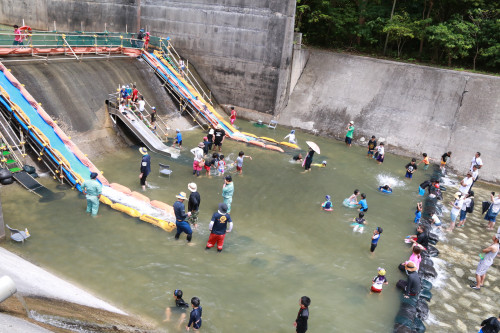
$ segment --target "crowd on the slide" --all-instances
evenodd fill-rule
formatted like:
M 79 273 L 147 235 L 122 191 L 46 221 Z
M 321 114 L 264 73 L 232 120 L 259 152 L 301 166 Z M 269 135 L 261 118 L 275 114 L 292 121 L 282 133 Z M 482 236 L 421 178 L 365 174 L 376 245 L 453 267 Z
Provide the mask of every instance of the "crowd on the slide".
M 205 247 L 207 250 L 217 246 L 217 252 L 222 252 L 226 234 L 233 230 L 233 222 L 230 215 L 234 186 L 232 175 L 226 175 L 228 164 L 236 166 L 236 173 L 242 174 L 244 158 L 253 159 L 241 150 L 235 162 L 227 161 L 221 151 L 226 134 L 220 125 L 214 129 L 210 129 L 197 146 L 189 151 L 193 154 L 193 175 L 199 177 L 203 168 L 207 176 L 215 175 L 223 177 L 224 181 L 222 188 L 222 201 L 212 216 L 209 225 L 210 234 Z M 411 244 L 410 258 L 399 265 L 399 269 L 406 273 L 406 278 L 398 281 L 395 286 L 401 289 L 405 298 L 418 296 L 421 290 L 421 280 L 418 273 L 423 251 L 428 251 L 430 230 L 421 222 L 423 206 L 420 201 L 416 206 L 414 222 L 417 226 L 415 234 L 407 237 L 405 241 Z M 479 171 L 483 165 L 481 155 L 478 151 L 473 158 L 466 176 L 460 182 L 460 186 L 451 203 L 450 223 L 446 231 L 452 232 L 455 227 L 460 228 L 465 226 L 467 214 L 474 208 L 474 194 L 472 188 L 479 175 Z M 197 228 L 201 199 L 196 183 L 192 182 L 187 187 L 190 193 L 189 197 L 181 190 L 177 195 L 173 207 L 175 215 L 176 230 L 175 239 L 179 239 L 182 233 L 186 233 L 186 240 L 190 244 L 193 234 L 193 229 Z M 500 229 L 493 237 L 493 244 L 482 250 L 481 259 L 476 271 L 477 283 L 470 286 L 476 290 L 484 286 L 484 280 L 487 272 L 499 250 Z M 368 211 L 367 195 L 356 189 L 351 196 L 342 201 L 344 206 L 359 209 L 358 217 L 353 218 L 351 226 L 354 231 L 363 232 L 366 222 L 365 218 Z M 88 200 L 87 212 L 96 215 L 99 201 L 100 185 L 95 179 L 98 174 L 91 174 L 91 180 L 84 182 L 84 189 Z M 488 223 L 487 230 L 493 230 L 497 214 L 500 210 L 500 194 L 491 193 L 490 201 L 483 203 L 483 212 Z M 300 308 L 294 325 L 297 332 L 306 332 L 309 313 L 310 297 L 302 296 L 299 302 Z M 442 199 L 442 191 L 438 178 L 432 178 L 419 184 L 418 195 L 425 196 L 427 192 L 431 198 Z M 376 137 L 372 136 L 367 145 L 368 150 L 366 156 L 375 160 L 381 165 L 384 161 L 385 153 L 384 142 L 377 143 Z M 140 167 L 140 184 L 144 190 L 148 187 L 147 177 L 151 171 L 151 159 L 146 148 L 141 147 L 140 152 L 143 156 Z M 191 327 L 196 330 L 200 328 L 202 309 L 198 298 L 194 296 L 191 300 L 192 309 L 187 329 Z M 406 178 L 411 179 L 421 163 L 426 170 L 432 161 L 424 152 L 418 164 L 416 158 L 412 158 L 405 166 Z M 379 267 L 376 275 L 371 281 L 370 293 L 380 293 L 388 281 L 385 268 Z M 182 298 L 182 290 L 175 290 L 174 295 L 176 306 L 166 310 L 166 321 L 170 320 L 172 310 L 180 310 L 190 306 Z M 301 154 L 292 157 L 294 161 L 302 162 L 305 172 L 311 170 L 315 147 L 311 145 L 304 160 Z M 370 251 L 373 256 L 384 229 L 379 226 L 374 229 L 370 239 Z M 483 333 L 497 332 L 489 328 L 499 324 L 496 317 L 490 317 L 481 324 Z M 345 141 L 347 148 L 352 145 L 354 124 L 352 120 L 346 127 L 347 132 Z M 440 166 L 441 174 L 445 176 L 447 163 L 453 153 L 447 152 L 441 156 Z M 436 211 L 431 211 L 429 219 L 436 228 L 441 228 L 442 223 Z M 331 198 L 328 194 L 320 208 L 326 211 L 334 211 Z M 377 188 L 381 193 L 390 194 L 394 191 L 389 184 L 382 184 Z M 131 104 L 144 99 L 135 92 L 136 86 L 130 95 Z M 182 148 L 182 135 L 178 129 L 173 145 Z M 297 143 L 295 132 L 293 129 L 287 137 L 290 143 Z M 121 93 L 123 103 L 128 101 L 128 94 Z M 184 321 L 184 312 L 179 319 L 179 326 Z M 327 167 L 325 160 L 317 167 Z M 232 107 L 231 114 L 237 114 Z M 187 199 L 187 211 L 184 203 Z M 126 85 L 122 90 L 127 91 Z

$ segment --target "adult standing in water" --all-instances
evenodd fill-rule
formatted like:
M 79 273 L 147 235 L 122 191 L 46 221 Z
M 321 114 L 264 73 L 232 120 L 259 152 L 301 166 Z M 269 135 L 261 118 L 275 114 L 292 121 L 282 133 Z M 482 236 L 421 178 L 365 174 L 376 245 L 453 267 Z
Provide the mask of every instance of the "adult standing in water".
M 193 225 L 196 230 L 197 228 L 198 217 L 199 211 L 199 207 L 201 202 L 201 198 L 199 192 L 197 192 L 197 184 L 195 183 L 188 183 L 188 188 L 191 193 L 189 197 L 188 204 L 188 213 L 192 214 L 188 217 L 188 222 Z
M 499 251 L 499 245 L 500 231 L 492 237 L 493 241 L 493 244 L 486 248 L 481 251 L 480 255 L 479 255 L 481 259 L 477 267 L 476 272 L 476 284 L 471 286 L 472 289 L 479 290 L 484 284 L 485 277 L 488 270 L 493 263 L 494 258 L 496 257 Z
M 310 171 L 311 171 L 311 166 L 313 159 L 314 153 L 315 153 L 313 149 L 310 147 L 309 146 L 309 150 L 307 155 L 304 161 L 304 165 L 305 171 L 304 169 L 303 173 Z
M 223 143 L 225 136 L 226 133 L 225 132 L 221 125 L 219 124 L 215 130 L 214 133 L 214 152 L 218 146 L 218 151 L 221 152 L 222 143 Z
M 233 227 L 233 223 L 230 216 L 227 211 L 228 208 L 226 204 L 220 203 L 218 207 L 218 211 L 213 214 L 211 221 L 209 225 L 210 235 L 206 245 L 206 249 L 209 249 L 213 247 L 217 244 L 217 251 L 220 252 L 222 251 L 226 232 L 231 232 Z
M 86 180 L 83 184 L 83 192 L 86 196 L 87 202 L 87 207 L 86 212 L 91 214 L 94 217 L 96 217 L 98 212 L 99 206 L 99 199 L 101 195 L 102 191 L 102 186 L 96 179 L 98 174 L 94 172 L 90 173 L 90 180 Z
M 283 138 L 286 139 L 288 138 L 288 142 L 292 144 L 297 144 L 295 133 L 295 130 L 291 130 L 291 132 Z
M 232 199 L 234 192 L 234 185 L 232 179 L 233 178 L 229 175 L 225 177 L 224 183 L 222 191 L 223 202 L 227 205 L 227 213 L 230 213 L 231 209 Z
M 139 176 L 143 192 L 144 191 L 146 190 L 147 181 L 146 180 L 151 171 L 151 160 L 147 150 L 145 147 L 141 147 L 139 150 L 143 156 L 141 161 L 140 172 L 141 172 Z
M 175 237 L 176 240 L 179 239 L 181 233 L 183 232 L 187 234 L 187 241 L 191 243 L 192 235 L 192 230 L 189 224 L 186 220 L 191 214 L 191 212 L 185 213 L 185 206 L 183 202 L 186 198 L 186 192 L 181 192 L 176 196 L 177 200 L 173 205 L 174 212 L 176 219 L 176 227 L 177 229 Z
M 353 136 L 353 132 L 355 128 L 354 125 L 353 121 L 350 121 L 348 125 L 346 126 L 347 134 L 346 132 L 345 142 L 347 146 L 351 147 L 352 140 Z

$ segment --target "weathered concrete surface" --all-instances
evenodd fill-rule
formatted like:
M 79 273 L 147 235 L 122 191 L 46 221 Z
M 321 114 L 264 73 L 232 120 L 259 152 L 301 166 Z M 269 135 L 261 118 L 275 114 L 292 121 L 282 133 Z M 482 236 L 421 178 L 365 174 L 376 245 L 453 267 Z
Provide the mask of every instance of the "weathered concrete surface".
M 5 238 L 5 225 L 3 215 L 3 213 L 1 201 L 0 199 L 0 241 L 4 240 Z
M 355 138 L 372 136 L 384 137 L 392 149 L 402 150 L 415 157 L 421 157 L 421 153 L 427 152 L 431 158 L 439 160 L 441 155 L 448 150 L 453 152 L 450 165 L 460 173 L 467 171 L 475 152 L 480 150 L 485 164 L 480 173 L 482 180 L 500 181 L 496 166 L 500 164 L 500 157 L 497 152 L 500 138 L 500 78 L 491 76 L 452 71 L 322 51 L 312 50 L 309 60 L 292 94 L 288 106 L 278 115 L 280 124 L 304 129 L 339 138 L 344 138 L 346 124 L 353 119 L 355 124 Z
M 110 60 L 86 60 L 79 62 L 74 60 L 51 62 L 44 64 L 40 62 L 18 63 L 4 63 L 33 96 L 44 108 L 52 118 L 59 121 L 59 125 L 68 133 L 83 152 L 88 153 L 90 157 L 95 157 L 99 154 L 114 150 L 118 145 L 123 145 L 122 141 L 110 127 L 111 123 L 105 109 L 105 100 L 109 98 L 108 94 L 116 91 L 120 84 L 135 83 L 141 93 L 150 104 L 156 106 L 159 114 L 172 118 L 179 117 L 177 110 L 178 106 L 174 104 L 156 76 L 147 64 L 134 58 L 117 58 Z M 95 146 L 95 140 L 101 143 Z
M 154 35 L 170 36 L 178 52 L 195 66 L 203 79 L 212 90 L 217 101 L 222 104 L 234 104 L 240 107 L 270 113 L 286 105 L 291 60 L 294 19 L 296 0 L 189 0 L 96 0 L 92 1 L 58 0 L 53 1 L 43 0 L 20 1 L 16 0 L 3 0 L 0 4 L 0 22 L 9 25 L 20 24 L 24 18 L 26 24 L 39 29 L 53 29 L 54 20 L 59 31 L 83 30 L 88 31 L 103 31 L 105 26 L 110 31 L 137 31 L 138 25 L 146 28 Z

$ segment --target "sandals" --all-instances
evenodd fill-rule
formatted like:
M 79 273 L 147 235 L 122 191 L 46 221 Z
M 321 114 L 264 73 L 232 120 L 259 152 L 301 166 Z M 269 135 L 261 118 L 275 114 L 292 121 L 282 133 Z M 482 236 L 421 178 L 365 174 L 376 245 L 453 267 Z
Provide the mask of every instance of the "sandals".
M 470 287 L 475 290 L 480 290 L 480 287 L 477 287 L 477 285 L 472 285 L 471 283 Z

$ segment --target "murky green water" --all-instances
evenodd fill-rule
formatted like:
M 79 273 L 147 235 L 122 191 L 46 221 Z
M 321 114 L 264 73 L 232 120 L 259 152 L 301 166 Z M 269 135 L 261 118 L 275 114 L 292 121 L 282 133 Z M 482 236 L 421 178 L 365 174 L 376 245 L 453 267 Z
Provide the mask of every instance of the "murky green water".
M 414 230 L 413 217 L 418 184 L 427 176 L 419 169 L 412 181 L 404 180 L 404 167 L 408 159 L 387 154 L 385 164 L 379 165 L 365 157 L 366 149 L 358 147 L 346 148 L 343 143 L 298 132 L 299 144 L 305 148 L 305 140 L 313 140 L 322 148 L 322 155 L 315 155 L 315 164 L 327 159 L 329 165 L 323 169 L 313 167 L 312 172 L 303 175 L 301 165 L 290 163 L 292 154 L 283 154 L 226 140 L 223 153 L 233 153 L 234 159 L 240 150 L 253 157 L 252 161 L 245 159 L 243 176 L 234 175 L 235 190 L 232 215 L 235 230 L 226 237 L 223 254 L 203 250 L 209 235 L 208 222 L 221 199 L 222 177 L 196 178 L 192 174 L 192 158 L 187 148 L 195 147 L 203 135 L 196 130 L 184 133 L 185 150 L 179 160 L 173 161 L 153 155 L 153 172 L 148 179 L 154 187 L 145 193 L 151 198 L 173 203 L 177 192 L 186 191 L 188 182 L 196 181 L 202 198 L 199 230 L 194 233 L 194 246 L 187 246 L 184 234 L 178 242 L 173 239 L 174 235 L 101 205 L 100 218 L 92 219 L 85 214 L 85 201 L 82 195 L 65 187 L 65 197 L 57 202 L 39 203 L 35 197 L 17 186 L 4 187 L 1 194 L 5 220 L 9 225 L 19 228 L 28 227 L 32 236 L 25 245 L 6 243 L 5 247 L 69 280 L 73 281 L 123 309 L 153 318 L 163 327 L 176 331 L 172 323 L 163 323 L 165 307 L 173 305 L 172 291 L 177 288 L 183 289 L 186 301 L 193 296 L 200 297 L 203 308 L 203 331 L 208 332 L 292 332 L 300 296 L 307 295 L 312 299 L 309 324 L 311 332 L 390 332 L 399 304 L 399 294 L 393 285 L 402 277 L 396 265 L 408 258 L 410 251 L 401 239 Z M 139 191 L 139 151 L 132 148 L 111 153 L 103 160 L 94 161 L 108 179 Z M 366 216 L 368 225 L 363 234 L 353 233 L 348 221 L 357 215 L 357 211 L 343 207 L 340 202 L 352 193 L 355 187 L 368 195 L 369 210 Z M 369 295 L 370 282 L 379 266 L 386 267 L 389 283 L 381 295 Z M 289 130 L 260 128 L 244 123 L 244 130 L 281 140 Z M 395 178 L 394 194 L 387 196 L 377 191 L 381 176 Z M 376 226 L 383 226 L 384 232 L 374 255 L 369 252 L 371 233 Z M 331 194 L 334 204 L 335 212 L 324 212 L 319 208 L 326 194 Z M 158 176 L 158 162 L 170 164 L 173 171 L 171 179 Z M 56 183 L 50 178 L 44 178 L 43 183 L 57 192 Z

